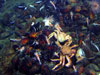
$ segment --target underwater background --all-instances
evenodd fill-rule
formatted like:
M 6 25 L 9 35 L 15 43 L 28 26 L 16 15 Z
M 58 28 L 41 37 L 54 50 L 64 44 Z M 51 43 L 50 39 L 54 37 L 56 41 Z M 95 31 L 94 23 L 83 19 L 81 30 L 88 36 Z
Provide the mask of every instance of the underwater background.
M 0 0 L 0 75 L 100 75 L 100 0 Z

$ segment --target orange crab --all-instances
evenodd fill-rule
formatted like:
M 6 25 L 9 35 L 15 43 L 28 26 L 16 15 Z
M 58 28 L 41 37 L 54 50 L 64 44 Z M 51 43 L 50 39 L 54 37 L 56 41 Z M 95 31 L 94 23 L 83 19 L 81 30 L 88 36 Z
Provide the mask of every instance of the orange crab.
M 66 42 L 63 46 L 59 42 L 57 42 L 57 45 L 61 48 L 60 57 L 59 59 L 51 59 L 52 61 L 60 61 L 60 63 L 57 64 L 55 67 L 52 68 L 52 70 L 58 71 L 57 70 L 61 69 L 63 66 L 69 67 L 72 66 L 72 61 L 71 61 L 71 57 L 73 57 L 76 54 L 76 50 L 72 48 L 77 47 L 78 45 L 73 45 L 73 46 L 70 46 L 70 44 L 73 42 L 70 42 L 70 43 Z M 65 58 L 67 59 L 68 63 L 65 64 Z M 73 65 L 74 70 L 76 71 L 76 69 L 75 66 Z M 56 69 L 59 66 L 61 65 L 61 67 L 60 68 Z M 56 70 L 55 70 L 56 69 Z

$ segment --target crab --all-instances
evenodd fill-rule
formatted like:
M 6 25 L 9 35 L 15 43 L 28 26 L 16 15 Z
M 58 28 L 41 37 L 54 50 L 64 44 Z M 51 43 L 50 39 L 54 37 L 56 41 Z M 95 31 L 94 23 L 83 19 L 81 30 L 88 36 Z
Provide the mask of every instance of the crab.
M 56 66 L 51 69 L 57 71 L 60 69 L 65 66 L 68 67 L 73 66 L 74 71 L 76 71 L 76 69 L 74 65 L 72 63 L 71 59 L 76 53 L 76 49 L 72 49 L 74 48 L 78 46 L 79 45 L 74 45 L 70 46 L 70 44 L 73 42 L 68 43 L 67 41 L 63 46 L 58 42 L 57 44 L 60 48 L 61 52 L 60 50 L 60 58 L 58 59 L 51 59 L 51 61 L 60 61 Z M 65 64 L 65 58 L 66 58 L 68 62 Z M 60 67 L 58 69 L 57 68 L 59 65 Z M 60 66 L 60 65 L 61 65 L 62 66 Z
M 67 40 L 68 42 L 72 42 L 72 37 L 69 35 L 68 35 L 60 30 L 56 29 L 57 30 L 53 30 L 55 31 L 50 34 L 48 39 L 52 38 L 54 36 L 57 40 L 57 42 L 63 42 Z

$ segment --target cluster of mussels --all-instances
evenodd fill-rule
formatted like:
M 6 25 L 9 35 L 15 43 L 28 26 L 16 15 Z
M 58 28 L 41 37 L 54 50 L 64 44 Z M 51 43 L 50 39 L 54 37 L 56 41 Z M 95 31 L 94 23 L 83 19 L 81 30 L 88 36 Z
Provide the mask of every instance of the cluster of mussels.
M 24 38 L 18 39 L 11 39 L 11 41 L 18 41 L 18 44 L 20 45 L 13 45 L 14 50 L 15 48 L 16 53 L 15 57 L 12 59 L 12 63 L 15 69 L 20 71 L 21 72 L 26 74 L 41 73 L 43 72 L 43 74 L 47 74 L 49 71 L 48 72 L 48 67 L 46 63 L 46 62 L 50 62 L 52 60 L 50 60 L 54 54 L 54 52 L 58 49 L 57 46 L 52 44 L 50 45 L 47 44 L 46 37 L 44 36 L 46 36 L 51 32 L 46 29 L 45 30 L 37 32 L 31 32 L 27 33 L 22 37 Z M 44 72 L 45 71 L 47 72 Z
M 100 51 L 100 50 L 97 44 L 100 43 L 100 42 L 97 42 L 98 40 L 96 36 L 98 36 L 100 27 L 100 23 L 99 21 L 100 19 L 96 16 L 99 15 L 100 17 L 100 15 L 96 13 L 96 15 L 92 8 L 91 10 L 91 5 L 88 0 L 87 1 L 79 0 L 54 0 L 55 1 L 43 0 L 44 1 L 39 0 L 41 1 L 36 1 L 31 5 L 27 6 L 24 4 L 23 3 L 19 5 L 14 7 L 15 10 L 13 11 L 17 14 L 12 13 L 12 15 L 7 14 L 4 16 L 4 20 L 1 20 L 3 27 L 6 27 L 12 30 L 12 32 L 5 31 L 9 33 L 7 34 L 9 35 L 5 36 L 0 35 L 1 36 L 0 39 L 3 39 L 10 36 L 15 35 L 16 39 L 10 39 L 11 42 L 15 42 L 13 46 L 15 53 L 14 52 L 15 56 L 12 59 L 11 64 L 12 62 L 12 67 L 14 71 L 18 71 L 21 73 L 28 75 L 37 74 L 41 74 L 45 75 L 50 74 L 50 75 L 55 74 L 64 74 L 73 75 L 74 71 L 76 68 L 75 74 L 79 73 L 77 74 L 81 75 L 83 73 L 90 75 L 95 74 L 94 72 L 90 71 L 89 70 L 87 66 L 87 65 L 91 63 L 95 63 L 99 64 L 99 63 L 95 61 L 96 62 L 92 61 L 100 56 L 98 52 Z M 54 69 L 60 66 L 58 65 L 56 65 L 55 68 L 53 68 L 55 64 L 59 63 L 59 61 L 61 62 L 60 65 L 64 66 L 65 64 L 66 63 L 70 61 L 71 63 L 68 64 L 73 64 L 76 66 L 68 66 L 67 68 L 65 67 L 56 71 L 52 70 L 52 68 Z M 78 44 L 79 48 L 78 50 L 74 50 L 73 47 L 71 48 L 70 49 L 69 45 L 65 46 L 66 42 L 69 44 L 70 41 L 69 40 L 70 37 L 74 40 L 73 42 Z M 60 58 L 58 57 L 63 57 L 65 58 L 57 59 L 58 61 L 58 62 L 53 63 L 51 60 L 52 58 Z M 70 35 L 69 34 L 67 38 L 67 33 L 68 31 Z M 56 33 L 57 28 L 55 27 L 58 26 L 58 30 Z M 62 45 L 58 47 L 58 43 Z M 54 37 L 50 36 L 52 33 Z M 75 56 L 71 58 L 72 55 Z M 74 70 L 73 71 L 72 67 L 74 68 Z M 64 37 L 66 34 L 66 38 Z M 88 71 L 84 70 L 87 69 Z M 73 44 L 71 43 L 70 43 L 71 45 Z M 47 38 L 52 38 L 50 39 Z M 92 47 L 92 51 L 91 49 Z

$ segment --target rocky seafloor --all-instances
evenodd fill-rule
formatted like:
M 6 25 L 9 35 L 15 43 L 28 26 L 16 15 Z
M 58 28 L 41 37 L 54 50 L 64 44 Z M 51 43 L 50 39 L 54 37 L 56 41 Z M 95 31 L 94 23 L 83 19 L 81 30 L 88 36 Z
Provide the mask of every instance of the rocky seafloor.
M 100 73 L 100 8 L 100 1 L 98 0 L 0 0 L 0 75 L 99 75 Z M 63 67 L 57 71 L 51 69 L 59 62 L 54 62 L 50 59 L 59 58 L 60 53 L 60 49 L 56 44 L 56 40 L 59 40 L 54 37 L 50 39 L 51 43 L 49 45 L 46 36 L 47 38 L 50 34 L 50 33 L 54 32 L 56 23 L 59 23 L 60 27 L 62 28 L 63 32 L 71 36 L 72 38 L 72 44 L 76 44 L 79 46 L 76 48 L 76 54 L 71 59 L 73 63 L 76 67 L 78 72 L 74 72 L 72 65 L 69 67 Z M 36 53 L 38 53 L 39 57 L 39 59 L 36 58 Z M 48 21 L 49 19 L 49 24 L 47 25 L 46 21 Z M 67 63 L 68 61 L 69 60 L 64 61 Z

